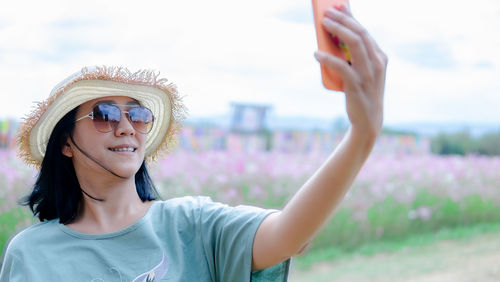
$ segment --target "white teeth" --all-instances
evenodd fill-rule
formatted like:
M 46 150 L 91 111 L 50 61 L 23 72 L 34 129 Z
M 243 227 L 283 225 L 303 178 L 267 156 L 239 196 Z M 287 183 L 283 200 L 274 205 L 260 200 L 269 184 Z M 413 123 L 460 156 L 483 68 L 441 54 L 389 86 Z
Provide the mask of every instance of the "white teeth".
M 111 151 L 124 152 L 133 152 L 136 150 L 133 148 L 110 148 Z

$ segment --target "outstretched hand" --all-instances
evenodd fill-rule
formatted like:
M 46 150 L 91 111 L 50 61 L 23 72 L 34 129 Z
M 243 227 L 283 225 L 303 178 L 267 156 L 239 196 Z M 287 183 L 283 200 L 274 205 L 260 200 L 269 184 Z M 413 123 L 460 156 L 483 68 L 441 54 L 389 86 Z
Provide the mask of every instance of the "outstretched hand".
M 372 150 L 376 138 L 382 126 L 383 114 L 383 98 L 387 58 L 367 32 L 352 16 L 349 10 L 345 6 L 337 10 L 329 9 L 323 22 L 327 31 L 337 36 L 348 45 L 351 53 L 351 64 L 331 54 L 317 51 L 315 55 L 319 62 L 337 72 L 343 80 L 343 84 L 346 97 L 347 112 L 352 126 L 336 149 L 290 200 L 281 212 L 269 215 L 260 225 L 255 236 L 252 255 L 252 269 L 263 269 L 276 264 L 297 253 L 310 241 L 329 217 L 336 209 L 351 186 L 355 178 Z
M 316 59 L 322 64 L 336 71 L 342 79 L 346 98 L 346 103 L 347 113 L 352 126 L 352 130 L 358 131 L 375 136 L 378 134 L 382 126 L 383 118 L 383 100 L 386 70 L 388 58 L 368 33 L 365 28 L 358 23 L 353 17 L 349 9 L 344 5 L 337 10 L 332 8 L 328 9 L 323 20 L 323 26 L 329 33 L 337 35 L 340 39 L 348 45 L 352 56 L 352 66 L 345 61 L 329 53 L 318 51 L 315 54 Z

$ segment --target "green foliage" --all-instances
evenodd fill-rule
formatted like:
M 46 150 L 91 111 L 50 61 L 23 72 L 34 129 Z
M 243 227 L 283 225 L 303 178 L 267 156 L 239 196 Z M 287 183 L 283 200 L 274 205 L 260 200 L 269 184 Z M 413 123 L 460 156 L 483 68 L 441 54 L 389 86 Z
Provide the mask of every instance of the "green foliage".
M 15 208 L 8 211 L 0 213 L 0 253 L 3 253 L 3 249 L 8 239 L 19 229 L 23 222 L 25 222 L 31 218 L 30 212 L 24 208 Z
M 374 240 L 381 237 L 392 238 L 397 238 L 404 235 L 410 227 L 410 222 L 408 218 L 409 207 L 396 202 L 392 196 L 389 196 L 382 202 L 373 206 L 367 213 L 367 218 L 371 227 L 371 232 L 374 236 Z
M 346 249 L 351 249 L 356 247 L 361 242 L 365 241 L 368 234 L 357 231 L 361 229 L 361 223 L 353 220 L 352 217 L 352 213 L 349 209 L 345 208 L 339 210 L 335 216 L 322 230 L 315 238 L 314 241 L 310 247 L 315 250 L 331 246 L 342 245 Z
M 310 249 L 315 251 L 334 246 L 336 254 L 353 251 L 371 253 L 370 249 L 366 247 L 360 251 L 361 246 L 368 244 L 373 247 L 378 241 L 377 249 L 388 247 L 390 251 L 391 246 L 385 246 L 387 241 L 398 241 L 414 235 L 436 232 L 443 229 L 477 225 L 481 223 L 492 224 L 500 224 L 500 205 L 494 203 L 491 199 L 485 200 L 478 195 L 472 195 L 456 202 L 447 197 L 443 198 L 436 196 L 425 190 L 420 190 L 416 198 L 411 204 L 399 203 L 392 197 L 388 197 L 382 202 L 376 204 L 367 211 L 367 221 L 360 222 L 353 219 L 351 210 L 344 208 L 340 210 L 315 238 Z M 431 212 L 431 216 L 411 219 L 408 216 L 423 207 Z
M 500 155 L 500 131 L 497 132 L 489 133 L 482 136 L 477 142 L 477 144 L 476 149 L 477 153 L 484 155 Z
M 383 127 L 381 133 L 381 134 L 386 135 L 391 135 L 402 136 L 400 135 L 407 136 L 412 136 L 416 137 L 419 135 L 415 132 L 403 130 L 399 130 L 386 127 Z
M 378 241 L 368 242 L 360 245 L 351 251 L 346 251 L 336 246 L 330 246 L 305 253 L 306 254 L 294 258 L 293 266 L 303 269 L 309 269 L 313 264 L 324 261 L 330 261 L 341 258 L 353 257 L 359 255 L 373 255 L 379 253 L 393 252 L 401 250 L 407 247 L 427 245 L 442 240 L 460 240 L 487 233 L 500 232 L 500 222 L 493 223 L 480 223 L 464 226 L 460 226 L 453 228 L 443 228 L 436 231 L 430 231 L 413 234 L 408 234 L 408 236 L 399 240 L 391 240 L 385 239 Z
M 435 136 L 431 140 L 431 151 L 436 154 L 445 155 L 464 155 L 468 154 L 495 155 L 500 155 L 500 131 L 485 134 L 478 138 L 474 138 L 466 131 L 453 133 L 441 133 Z
M 431 139 L 431 151 L 436 154 L 445 155 L 464 155 L 471 152 L 474 145 L 474 141 L 468 132 L 458 132 L 449 134 L 445 133 L 441 133 Z

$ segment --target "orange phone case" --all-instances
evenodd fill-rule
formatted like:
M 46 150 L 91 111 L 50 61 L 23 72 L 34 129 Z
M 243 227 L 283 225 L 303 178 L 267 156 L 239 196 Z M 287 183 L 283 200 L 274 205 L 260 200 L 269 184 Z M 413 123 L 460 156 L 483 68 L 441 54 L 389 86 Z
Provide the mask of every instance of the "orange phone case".
M 317 41 L 319 50 L 333 54 L 345 60 L 350 60 L 350 54 L 345 44 L 341 43 L 336 45 L 332 37 L 324 28 L 321 23 L 327 9 L 344 4 L 348 5 L 348 0 L 312 0 L 315 26 Z M 325 88 L 339 91 L 343 91 L 343 84 L 339 75 L 331 69 L 321 65 L 321 70 L 322 82 Z M 338 37 L 337 39 L 336 38 L 338 44 Z

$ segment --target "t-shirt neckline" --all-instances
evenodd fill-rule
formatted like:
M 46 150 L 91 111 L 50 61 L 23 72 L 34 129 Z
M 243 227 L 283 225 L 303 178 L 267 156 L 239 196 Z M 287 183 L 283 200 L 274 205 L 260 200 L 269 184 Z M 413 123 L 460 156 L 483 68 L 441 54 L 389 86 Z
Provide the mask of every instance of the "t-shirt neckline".
M 139 219 L 135 222 L 128 226 L 122 229 L 113 232 L 96 234 L 92 234 L 80 232 L 70 228 L 63 224 L 58 223 L 59 228 L 65 233 L 71 236 L 82 239 L 91 240 L 95 240 L 111 238 L 120 236 L 130 232 L 138 228 L 146 222 L 146 218 L 151 214 L 154 207 L 160 201 L 154 201 L 148 209 L 148 211 Z

